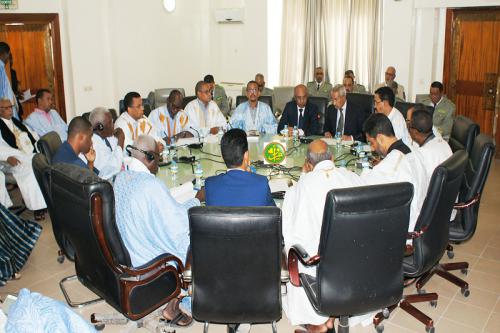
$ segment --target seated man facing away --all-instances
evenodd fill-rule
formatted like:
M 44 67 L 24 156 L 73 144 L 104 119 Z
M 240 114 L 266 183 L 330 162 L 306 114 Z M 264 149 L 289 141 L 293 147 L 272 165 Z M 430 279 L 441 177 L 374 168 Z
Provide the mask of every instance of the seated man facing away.
M 123 164 L 124 134 L 121 128 L 114 129 L 113 119 L 111 114 L 107 108 L 99 107 L 93 110 L 88 117 L 93 129 L 92 146 L 96 153 L 94 164 L 95 168 L 99 170 L 99 176 L 104 179 L 110 179 L 119 172 L 120 172 Z
M 161 106 L 153 110 L 150 114 L 148 118 L 153 125 L 157 132 L 156 135 L 164 139 L 167 144 L 170 144 L 172 139 L 176 140 L 182 138 L 193 137 L 193 133 L 189 132 L 191 124 L 187 115 L 182 109 L 182 102 L 183 98 L 182 93 L 178 90 L 174 89 L 170 93 L 166 101 L 166 105 Z
M 125 136 L 124 146 L 130 145 L 139 135 L 149 135 L 153 137 L 159 146 L 159 150 L 162 151 L 164 147 L 165 143 L 161 137 L 157 136 L 157 131 L 149 119 L 144 114 L 144 108 L 141 96 L 136 92 L 128 92 L 123 99 L 125 110 L 118 118 L 115 123 L 115 128 L 121 128 Z
M 365 141 L 363 133 L 363 125 L 365 118 L 364 112 L 352 103 L 347 103 L 346 90 L 344 86 L 340 85 L 336 85 L 331 92 L 331 96 L 332 104 L 328 106 L 325 115 L 324 133 L 325 137 L 330 138 L 339 134 L 343 140 L 352 140 Z
M 123 242 L 129 253 L 133 267 L 138 267 L 145 264 L 160 255 L 168 253 L 177 257 L 185 264 L 189 243 L 189 226 L 187 210 L 191 207 L 200 205 L 200 201 L 196 198 L 189 200 L 183 204 L 179 204 L 172 196 L 165 183 L 154 176 L 158 173 L 159 147 L 151 136 L 141 135 L 127 149 L 132 157 L 127 159 L 125 171 L 119 173 L 115 179 L 114 185 L 116 224 Z M 167 306 L 163 314 L 168 320 L 175 317 L 178 307 L 179 299 L 173 299 Z M 179 325 L 188 325 L 193 319 L 185 317 L 182 321 L 178 322 Z
M 410 182 L 414 188 L 414 193 L 410 209 L 409 233 L 413 231 L 424 200 L 426 196 L 430 177 L 428 175 L 419 152 L 415 150 L 413 151 L 401 140 L 396 138 L 391 122 L 388 117 L 380 113 L 375 113 L 368 118 L 364 125 L 364 129 L 367 139 L 371 146 L 372 150 L 377 152 L 383 159 L 371 169 L 364 169 L 360 177 L 369 185 L 402 182 Z
M 11 173 L 15 179 L 27 208 L 34 211 L 34 216 L 36 220 L 43 220 L 46 204 L 32 168 L 32 160 L 35 150 L 35 138 L 36 134 L 30 132 L 20 121 L 13 117 L 13 103 L 8 99 L 0 99 L 0 169 L 7 173 Z M 8 207 L 12 205 L 11 201 L 6 190 L 2 190 L 4 200 Z M 5 188 L 4 178 L 0 186 Z
M 276 134 L 277 123 L 270 107 L 265 103 L 258 101 L 260 94 L 257 82 L 253 81 L 249 81 L 247 85 L 246 93 L 248 101 L 240 104 L 233 113 L 230 121 L 231 127 L 241 129 L 247 132 L 252 131 L 256 131 L 262 133 Z
M 215 102 L 211 98 L 210 85 L 203 81 L 198 81 L 195 87 L 195 90 L 197 98 L 186 105 L 185 110 L 192 127 L 197 130 L 191 133 L 199 135 L 196 131 L 202 129 L 208 131 L 212 134 L 217 134 L 220 127 L 225 127 L 227 123 L 224 116 Z
M 375 91 L 374 99 L 375 107 L 377 113 L 381 113 L 387 116 L 391 123 L 397 139 L 401 139 L 407 146 L 411 145 L 411 139 L 409 135 L 405 120 L 403 116 L 399 110 L 394 107 L 395 100 L 395 96 L 393 90 L 388 87 L 381 87 Z
M 308 94 L 306 86 L 302 85 L 297 85 L 294 90 L 294 100 L 287 103 L 280 119 L 278 126 L 278 134 L 285 128 L 288 128 L 290 137 L 295 126 L 299 129 L 299 135 L 303 135 L 307 136 L 312 135 L 321 135 L 323 131 L 320 124 L 319 120 L 321 116 L 316 105 L 308 101 Z
M 360 177 L 344 168 L 335 167 L 333 156 L 325 142 L 321 140 L 315 140 L 308 147 L 306 160 L 303 169 L 304 174 L 295 186 L 289 189 L 286 193 L 282 208 L 283 216 L 283 235 L 287 251 L 292 246 L 296 244 L 303 246 L 306 251 L 312 255 L 317 253 L 319 244 L 326 196 L 329 191 L 336 188 L 344 188 L 364 185 Z M 288 283 L 286 297 L 283 301 L 283 308 L 292 325 L 307 324 L 308 332 L 323 332 L 332 327 L 333 321 L 328 318 L 317 314 L 314 310 L 303 288 L 294 286 Z M 307 268 L 299 264 L 299 272 L 316 276 L 316 268 Z
M 232 129 L 225 133 L 221 140 L 221 153 L 228 170 L 226 173 L 215 176 L 208 177 L 205 182 L 206 206 L 276 206 L 272 198 L 267 178 L 264 176 L 253 173 L 249 170 L 250 164 L 247 139 L 246 134 L 243 130 L 237 129 Z
M 27 118 L 24 123 L 31 128 L 41 137 L 49 132 L 54 131 L 60 136 L 62 142 L 67 139 L 67 132 L 68 126 L 56 110 L 53 109 L 53 97 L 50 91 L 46 89 L 41 89 L 36 93 L 35 98 L 37 107 L 35 109 Z
M 444 87 L 441 82 L 436 81 L 431 84 L 429 96 L 421 101 L 424 105 L 428 105 L 434 107 L 433 118 L 433 123 L 437 128 L 439 132 L 445 140 L 449 140 L 453 124 L 456 107 L 454 103 L 446 97 L 443 93 Z
M 448 143 L 441 136 L 436 136 L 433 132 L 433 116 L 425 109 L 411 108 L 408 110 L 407 117 L 408 127 L 410 135 L 414 142 L 418 144 L 423 163 L 427 171 L 427 175 L 431 177 L 436 167 L 447 159 L 453 155 L 452 151 Z
M 99 170 L 93 166 L 96 157 L 96 153 L 92 147 L 92 143 L 93 129 L 91 124 L 88 120 L 81 116 L 77 116 L 71 120 L 68 129 L 68 136 L 67 141 L 64 141 L 59 148 L 53 158 L 52 164 L 61 163 L 73 164 L 85 168 L 91 169 L 94 173 L 99 174 Z M 87 161 L 86 163 L 79 156 L 82 153 Z

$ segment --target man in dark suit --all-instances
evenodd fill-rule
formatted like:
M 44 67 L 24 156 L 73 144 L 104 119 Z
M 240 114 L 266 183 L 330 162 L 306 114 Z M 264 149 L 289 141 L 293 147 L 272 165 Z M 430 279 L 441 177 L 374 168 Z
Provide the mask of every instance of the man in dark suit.
M 336 135 L 336 133 L 341 133 L 343 140 L 351 140 L 366 141 L 363 131 L 363 124 L 365 120 L 365 116 L 363 110 L 357 106 L 351 103 L 347 103 L 346 92 L 344 85 L 336 85 L 331 92 L 331 96 L 332 104 L 327 109 L 325 115 L 324 133 L 325 137 L 330 138 Z
M 308 102 L 307 88 L 303 85 L 297 85 L 294 90 L 294 100 L 287 103 L 284 110 L 278 125 L 278 134 L 286 126 L 288 127 L 290 136 L 292 130 L 296 125 L 299 130 L 299 135 L 322 135 L 322 129 L 319 122 L 321 116 L 316 105 Z
M 272 198 L 267 178 L 264 176 L 253 173 L 249 171 L 250 163 L 247 138 L 245 131 L 238 129 L 231 129 L 221 138 L 221 151 L 223 159 L 228 169 L 226 173 L 210 177 L 206 179 L 204 188 L 206 201 L 206 206 L 276 206 Z

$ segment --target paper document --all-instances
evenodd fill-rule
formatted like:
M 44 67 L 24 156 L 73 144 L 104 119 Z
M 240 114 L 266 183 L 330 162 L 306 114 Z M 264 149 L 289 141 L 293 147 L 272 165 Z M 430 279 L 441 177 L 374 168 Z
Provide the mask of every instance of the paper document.
M 176 201 L 182 204 L 183 203 L 195 197 L 197 191 L 193 189 L 193 183 L 189 181 L 181 185 L 170 189 L 170 192 Z
M 287 178 L 277 178 L 269 180 L 269 184 L 271 192 L 285 191 L 285 192 L 290 188 L 289 186 L 294 184 L 296 183 L 292 180 Z
M 27 90 L 23 92 L 22 101 L 21 99 L 20 103 L 23 103 L 35 97 L 36 96 L 31 94 L 30 89 L 27 89 Z

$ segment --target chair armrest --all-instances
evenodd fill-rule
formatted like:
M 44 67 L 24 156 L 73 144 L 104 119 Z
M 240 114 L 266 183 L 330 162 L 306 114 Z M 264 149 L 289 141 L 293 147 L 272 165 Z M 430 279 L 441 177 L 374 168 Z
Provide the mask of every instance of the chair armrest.
M 457 202 L 454 206 L 454 209 L 464 209 L 474 205 L 475 204 L 479 202 L 481 196 L 480 193 L 478 193 L 470 200 L 466 202 L 458 203 Z
M 318 255 L 311 257 L 309 255 L 300 245 L 293 245 L 290 249 L 288 255 L 288 269 L 290 278 L 290 282 L 295 286 L 301 286 L 299 275 L 298 265 L 299 260 L 303 265 L 308 266 L 312 266 L 317 265 L 320 261 L 320 256 Z
M 281 283 L 285 283 L 289 282 L 290 278 L 289 272 L 288 269 L 288 265 L 287 261 L 286 252 L 284 248 L 282 249 L 281 258 Z
M 185 268 L 182 274 L 182 279 L 183 289 L 187 289 L 189 294 L 191 295 L 192 272 L 191 265 L 192 267 L 192 254 L 190 249 L 189 248 L 186 260 Z
M 135 268 L 127 267 L 123 265 L 118 265 L 122 272 L 132 277 L 136 280 L 142 276 L 151 274 L 169 267 L 176 267 L 171 263 L 173 262 L 177 265 L 176 269 L 180 275 L 184 270 L 184 266 L 179 258 L 170 254 L 162 254 L 143 265 Z
M 421 237 L 428 229 L 428 226 L 424 226 L 420 229 L 422 230 L 417 230 L 412 232 L 408 232 L 407 235 L 407 239 L 413 239 Z

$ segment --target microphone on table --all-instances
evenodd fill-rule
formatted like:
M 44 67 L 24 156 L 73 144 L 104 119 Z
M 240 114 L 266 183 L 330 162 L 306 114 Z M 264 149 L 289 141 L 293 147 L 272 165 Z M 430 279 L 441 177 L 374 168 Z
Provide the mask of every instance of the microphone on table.
M 201 149 L 203 147 L 203 143 L 201 142 L 201 138 L 200 134 L 198 130 L 191 126 L 190 125 L 190 129 L 194 130 L 197 134 L 198 135 L 199 143 L 195 144 L 189 144 L 188 147 L 194 149 Z

